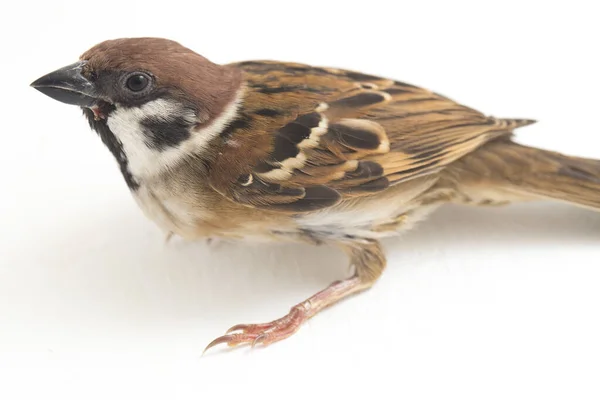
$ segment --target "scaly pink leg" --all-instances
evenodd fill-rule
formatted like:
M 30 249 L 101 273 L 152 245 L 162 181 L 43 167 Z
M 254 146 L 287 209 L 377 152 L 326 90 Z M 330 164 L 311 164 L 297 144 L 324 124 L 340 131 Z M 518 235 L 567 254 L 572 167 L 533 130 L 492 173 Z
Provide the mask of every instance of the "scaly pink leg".
M 249 344 L 253 346 L 257 344 L 267 345 L 284 339 L 295 333 L 304 322 L 325 308 L 337 302 L 345 297 L 368 288 L 379 278 L 386 264 L 383 252 L 377 240 L 365 240 L 354 242 L 339 244 L 348 254 L 352 264 L 356 269 L 355 275 L 351 278 L 335 282 L 322 291 L 314 295 L 301 303 L 294 306 L 286 316 L 265 324 L 246 324 L 236 325 L 228 330 L 225 335 L 214 340 L 206 347 L 205 351 L 218 344 L 225 343 L 229 346 L 235 346 L 243 344 Z
M 283 317 L 268 323 L 258 324 L 242 324 L 236 325 L 229 329 L 226 335 L 219 337 L 211 342 L 206 348 L 205 352 L 212 347 L 225 342 L 229 346 L 235 346 L 243 344 L 249 344 L 252 346 L 259 344 L 267 345 L 284 339 L 290 336 L 296 332 L 304 322 L 325 308 L 335 303 L 341 299 L 352 294 L 365 289 L 371 285 L 365 283 L 356 275 L 351 278 L 344 280 L 335 282 L 325 289 L 293 307 L 287 315 Z M 241 331 L 238 333 L 231 333 L 236 331 Z

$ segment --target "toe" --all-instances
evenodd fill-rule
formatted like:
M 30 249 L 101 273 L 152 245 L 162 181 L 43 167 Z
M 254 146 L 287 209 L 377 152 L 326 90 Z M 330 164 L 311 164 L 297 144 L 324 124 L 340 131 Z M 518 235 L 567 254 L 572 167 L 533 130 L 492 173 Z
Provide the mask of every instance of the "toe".
M 223 343 L 227 343 L 229 346 L 233 335 L 224 335 L 219 337 L 218 337 L 209 343 L 205 348 L 202 354 L 206 353 L 209 349 L 213 347 Z

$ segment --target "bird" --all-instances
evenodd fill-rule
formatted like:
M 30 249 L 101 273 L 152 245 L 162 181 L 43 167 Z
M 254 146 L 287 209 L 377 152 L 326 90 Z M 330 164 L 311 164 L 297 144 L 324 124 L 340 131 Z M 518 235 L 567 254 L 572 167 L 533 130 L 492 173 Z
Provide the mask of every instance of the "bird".
M 265 323 L 237 324 L 208 344 L 206 350 L 217 345 L 268 345 L 290 337 L 309 319 L 340 300 L 371 288 L 386 268 L 386 258 L 380 240 L 406 231 L 444 204 L 487 206 L 539 200 L 552 200 L 600 211 L 600 161 L 521 145 L 514 140 L 514 130 L 532 124 L 535 120 L 491 117 L 430 90 L 392 79 L 351 70 L 272 60 L 255 60 L 216 64 L 178 42 L 162 38 L 138 37 L 107 40 L 91 47 L 76 62 L 45 75 L 31 83 L 32 87 L 55 100 L 81 108 L 90 126 L 113 155 L 130 192 L 145 215 L 167 234 L 190 240 L 214 239 L 304 243 L 336 247 L 347 254 L 353 272 L 294 306 L 281 318 Z

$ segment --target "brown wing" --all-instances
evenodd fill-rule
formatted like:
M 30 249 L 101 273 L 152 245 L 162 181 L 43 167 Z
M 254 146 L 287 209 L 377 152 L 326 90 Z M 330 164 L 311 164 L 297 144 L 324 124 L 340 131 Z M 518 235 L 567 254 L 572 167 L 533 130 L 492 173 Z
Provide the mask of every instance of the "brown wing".
M 349 71 L 267 61 L 253 61 L 235 64 L 245 72 L 247 87 L 239 115 L 222 134 L 223 146 L 211 170 L 211 184 L 219 192 L 231 200 L 251 206 L 295 213 L 315 210 L 331 206 L 347 197 L 368 195 L 384 190 L 390 185 L 434 172 L 496 137 L 509 134 L 514 128 L 534 122 L 527 120 L 508 120 L 489 117 L 430 91 L 400 82 Z

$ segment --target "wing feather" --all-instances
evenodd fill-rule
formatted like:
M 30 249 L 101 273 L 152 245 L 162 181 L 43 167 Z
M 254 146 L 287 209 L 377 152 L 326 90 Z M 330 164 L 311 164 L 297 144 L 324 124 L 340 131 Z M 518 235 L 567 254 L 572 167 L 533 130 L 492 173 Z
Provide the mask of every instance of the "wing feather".
M 372 195 L 385 190 L 393 184 L 436 172 L 490 140 L 510 134 L 513 129 L 534 122 L 529 120 L 501 119 L 490 117 L 433 92 L 405 83 L 351 71 L 272 61 L 251 61 L 235 64 L 245 72 L 247 87 L 242 108 L 244 123 L 227 129 L 229 133 L 223 139 L 222 149 L 211 170 L 210 180 L 212 187 L 229 199 L 249 206 L 290 213 L 303 213 L 333 206 L 346 198 Z

